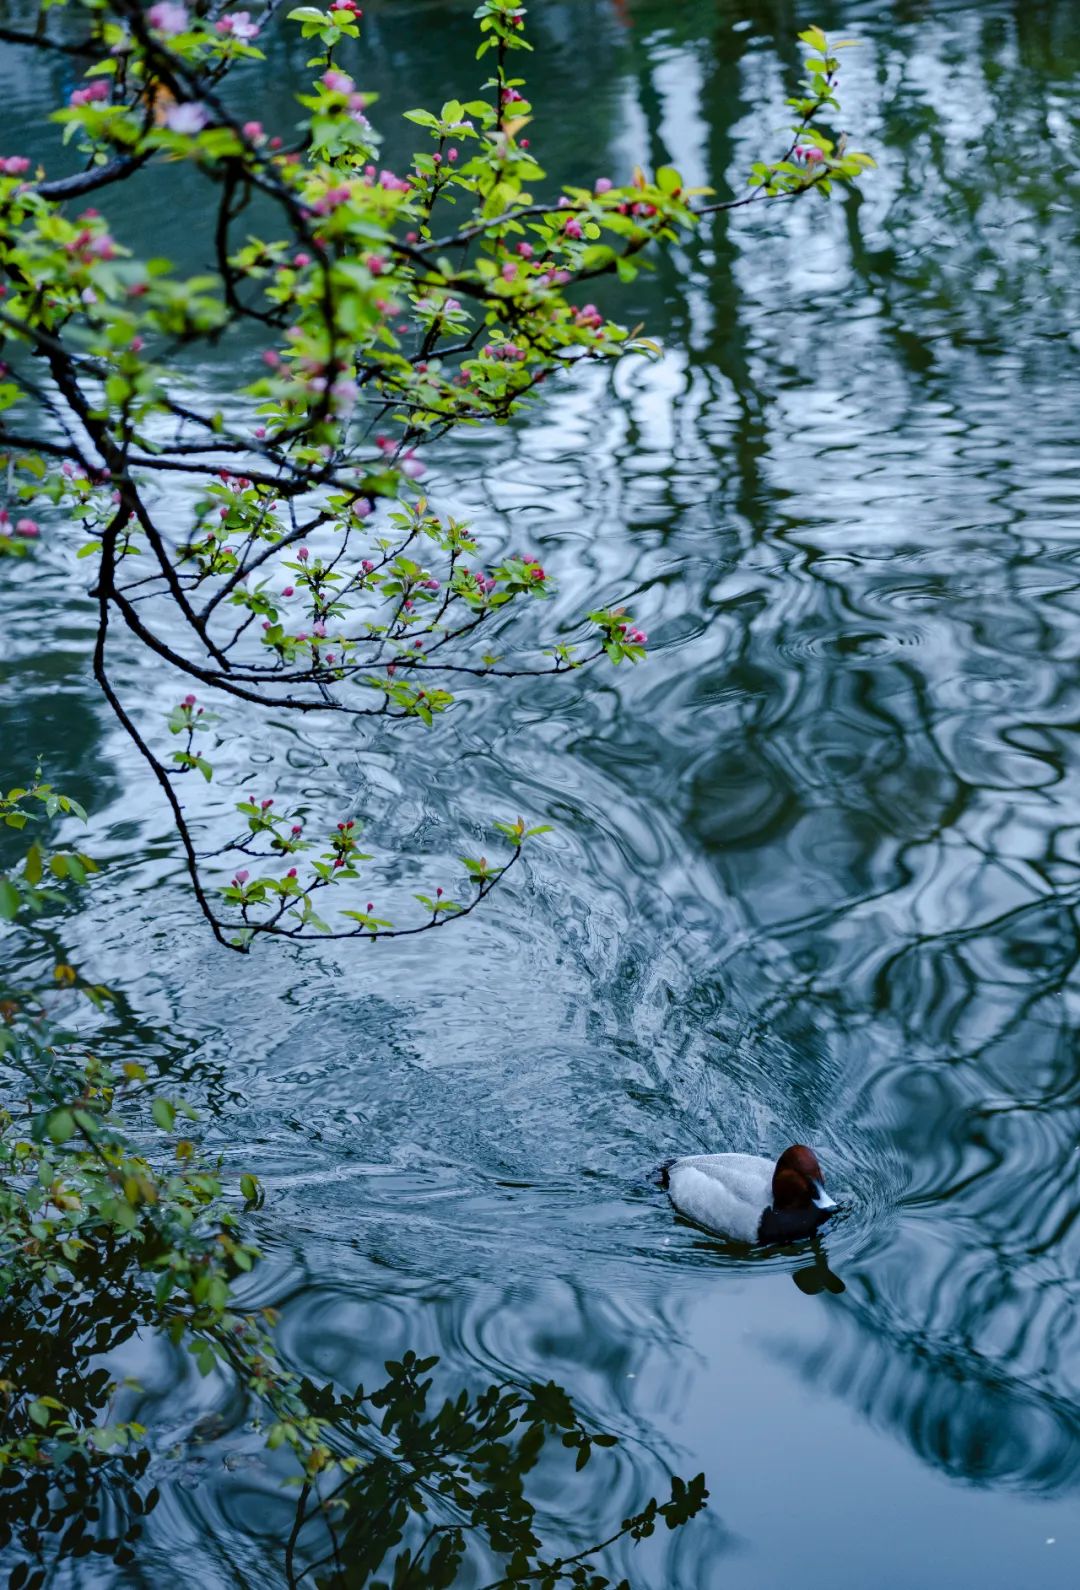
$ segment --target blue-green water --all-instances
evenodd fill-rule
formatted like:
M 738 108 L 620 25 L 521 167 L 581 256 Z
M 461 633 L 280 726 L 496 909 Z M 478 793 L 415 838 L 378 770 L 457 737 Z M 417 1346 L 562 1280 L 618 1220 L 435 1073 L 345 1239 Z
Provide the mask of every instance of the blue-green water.
M 521 425 L 447 446 L 431 466 L 431 490 L 503 545 L 536 549 L 561 583 L 552 623 L 593 597 L 629 597 L 653 644 L 646 668 L 470 691 L 432 733 L 358 735 L 311 723 L 280 729 L 295 794 L 364 819 L 383 898 L 421 879 L 440 875 L 490 815 L 528 814 L 556 826 L 506 891 L 455 930 L 373 949 L 262 947 L 245 962 L 218 949 L 196 918 L 161 803 L 97 699 L 89 673 L 84 570 L 58 549 L 4 574 L 3 757 L 14 775 L 36 756 L 95 812 L 87 847 L 110 867 L 69 936 L 71 958 L 124 995 L 110 1038 L 151 1052 L 209 1113 L 209 1138 L 268 1187 L 258 1234 L 268 1256 L 250 1295 L 282 1309 L 281 1342 L 291 1364 L 350 1386 L 407 1346 L 438 1352 L 450 1381 L 479 1386 L 500 1375 L 555 1377 L 623 1446 L 547 1507 L 552 1527 L 586 1543 L 676 1472 L 707 1471 L 710 1515 L 627 1554 L 622 1569 L 650 1590 L 898 1587 L 1073 1587 L 1080 1577 L 1078 892 L 1080 413 L 1080 9 L 1068 0 L 726 0 L 535 5 L 537 147 L 553 174 L 599 176 L 669 159 L 693 182 L 734 185 L 782 121 L 798 28 L 814 21 L 865 41 L 844 63 L 845 123 L 881 163 L 859 198 L 722 219 L 630 290 L 619 311 L 664 341 L 664 362 L 569 378 Z M 275 1585 L 290 1510 L 233 1393 L 149 1346 L 137 1362 L 165 1491 L 131 1584 Z M 675 1151 L 775 1149 L 809 1140 L 851 1209 L 825 1243 L 843 1293 L 822 1289 L 810 1255 L 738 1261 L 675 1219 L 644 1173 Z M 381 92 L 380 116 L 447 97 L 473 80 L 470 7 L 393 0 L 368 7 L 361 82 Z M 36 74 L 4 46 L 6 149 L 20 149 L 68 70 Z M 142 251 L 183 254 L 187 220 L 148 183 L 127 203 L 127 238 Z M 275 42 L 256 110 L 268 126 L 288 122 L 305 52 Z M 218 766 L 240 777 L 266 760 L 263 725 L 233 723 Z M 175 700 L 176 680 L 127 676 L 149 709 Z

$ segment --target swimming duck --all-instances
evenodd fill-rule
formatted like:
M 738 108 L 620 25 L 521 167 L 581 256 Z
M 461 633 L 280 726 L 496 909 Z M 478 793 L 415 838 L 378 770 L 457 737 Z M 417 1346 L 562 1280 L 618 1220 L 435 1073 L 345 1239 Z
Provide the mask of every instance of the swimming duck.
M 839 1207 L 825 1192 L 821 1168 L 814 1151 L 803 1145 L 792 1145 L 781 1154 L 774 1165 L 764 1157 L 737 1153 L 689 1156 L 672 1162 L 666 1169 L 666 1184 L 672 1204 L 685 1216 L 716 1233 L 750 1244 L 772 1244 L 810 1236 Z

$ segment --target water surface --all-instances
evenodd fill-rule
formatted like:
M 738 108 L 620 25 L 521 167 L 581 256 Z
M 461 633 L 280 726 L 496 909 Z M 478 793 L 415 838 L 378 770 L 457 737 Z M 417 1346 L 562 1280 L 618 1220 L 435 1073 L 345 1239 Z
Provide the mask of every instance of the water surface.
M 432 495 L 471 516 L 494 544 L 537 550 L 561 583 L 556 605 L 533 614 L 538 639 L 597 599 L 629 598 L 653 645 L 647 667 L 471 691 L 433 731 L 353 736 L 334 725 L 281 726 L 295 796 L 364 819 L 383 898 L 442 877 L 491 816 L 523 813 L 556 826 L 503 893 L 455 930 L 374 948 L 262 947 L 244 962 L 218 949 L 193 914 L 162 805 L 96 698 L 86 657 L 91 614 L 75 563 L 7 571 L 1 672 L 6 760 L 14 771 L 35 757 L 94 809 L 92 851 L 111 862 L 71 953 L 125 996 L 111 1041 L 146 1050 L 209 1111 L 211 1137 L 267 1184 L 259 1235 L 269 1257 L 251 1295 L 282 1308 L 281 1345 L 295 1367 L 351 1385 L 407 1346 L 440 1352 L 449 1381 L 478 1386 L 499 1375 L 553 1377 L 625 1445 L 549 1509 L 579 1543 L 602 1533 L 674 1471 L 708 1473 L 710 1516 L 628 1555 L 622 1568 L 650 1590 L 901 1587 L 1073 1587 L 1080 1575 L 1080 1205 L 1077 935 L 1080 306 L 1080 10 L 1069 0 L 684 0 L 535 6 L 537 146 L 554 174 L 623 177 L 635 162 L 674 162 L 689 180 L 734 185 L 783 120 L 798 28 L 814 21 L 865 41 L 844 63 L 845 125 L 881 162 L 859 197 L 723 218 L 628 291 L 621 312 L 665 342 L 665 360 L 567 379 L 523 424 L 447 446 L 432 469 Z M 166 1499 L 153 1517 L 138 1583 L 223 1586 L 276 1584 L 288 1511 L 232 1397 L 167 1355 L 147 1353 L 143 1415 L 160 1433 Z M 740 1259 L 676 1220 L 644 1174 L 665 1155 L 711 1149 L 774 1152 L 792 1139 L 812 1142 L 849 1211 L 827 1238 L 834 1291 L 809 1252 Z M 468 6 L 397 1 L 368 7 L 364 84 L 382 92 L 382 116 L 460 92 L 474 70 Z M 150 188 L 132 197 L 125 221 L 135 247 L 184 256 L 184 219 Z M 64 75 L 27 71 L 5 48 L 7 146 L 48 106 Z M 287 123 L 304 50 L 276 41 L 257 110 L 266 124 Z M 265 758 L 263 725 L 234 723 L 218 765 L 242 777 Z M 137 681 L 164 710 L 177 681 Z

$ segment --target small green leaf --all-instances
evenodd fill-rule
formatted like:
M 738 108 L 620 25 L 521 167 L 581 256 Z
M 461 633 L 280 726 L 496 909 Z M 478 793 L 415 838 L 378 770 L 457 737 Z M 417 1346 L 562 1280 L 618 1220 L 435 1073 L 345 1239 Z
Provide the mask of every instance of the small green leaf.
M 171 1131 L 175 1121 L 175 1109 L 172 1103 L 166 1099 L 160 1097 L 153 1100 L 151 1108 L 152 1116 L 156 1124 L 164 1131 Z
M 76 1129 L 76 1124 L 72 1111 L 68 1109 L 61 1109 L 51 1112 L 47 1122 L 47 1133 L 53 1143 L 59 1145 L 69 1141 Z

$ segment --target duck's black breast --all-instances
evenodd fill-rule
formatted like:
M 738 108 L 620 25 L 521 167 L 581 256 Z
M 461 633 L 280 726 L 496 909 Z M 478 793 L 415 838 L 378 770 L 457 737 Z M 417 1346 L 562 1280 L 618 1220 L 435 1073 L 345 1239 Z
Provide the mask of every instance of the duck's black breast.
M 782 1244 L 811 1236 L 828 1217 L 831 1211 L 822 1211 L 814 1207 L 776 1211 L 770 1207 L 764 1211 L 759 1225 L 758 1240 L 762 1245 Z

